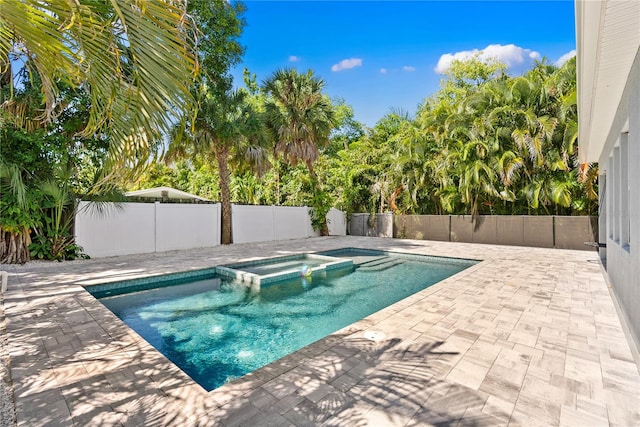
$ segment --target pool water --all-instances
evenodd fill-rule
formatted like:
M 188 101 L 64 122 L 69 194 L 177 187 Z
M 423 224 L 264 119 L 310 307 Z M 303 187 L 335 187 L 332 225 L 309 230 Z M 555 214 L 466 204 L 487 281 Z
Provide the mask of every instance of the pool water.
M 187 283 L 100 298 L 101 302 L 205 389 L 211 390 L 272 362 L 375 312 L 473 265 L 475 261 L 413 256 L 408 257 L 386 253 L 361 252 L 350 250 L 332 256 L 352 256 L 357 266 L 328 272 L 318 277 L 292 279 L 264 286 L 257 291 L 235 281 L 214 276 Z

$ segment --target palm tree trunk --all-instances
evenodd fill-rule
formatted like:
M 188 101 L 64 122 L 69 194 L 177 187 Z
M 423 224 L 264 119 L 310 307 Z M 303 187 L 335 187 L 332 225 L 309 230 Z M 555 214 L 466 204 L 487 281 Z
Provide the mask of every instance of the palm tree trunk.
M 228 165 L 229 148 L 223 144 L 217 143 L 214 148 L 216 160 L 218 165 L 221 209 L 221 244 L 230 244 L 233 242 L 232 237 L 232 211 L 230 199 L 230 173 Z
M 21 233 L 14 233 L 0 229 L 0 263 L 5 264 L 23 264 L 30 260 L 30 256 L 28 247 L 30 243 L 29 231 L 25 230 Z

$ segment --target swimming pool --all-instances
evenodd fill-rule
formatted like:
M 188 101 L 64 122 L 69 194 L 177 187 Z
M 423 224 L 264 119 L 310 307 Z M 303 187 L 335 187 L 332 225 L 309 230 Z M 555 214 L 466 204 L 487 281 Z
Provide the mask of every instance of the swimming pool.
M 298 277 L 263 286 L 258 290 L 243 283 L 219 276 L 214 269 L 192 273 L 196 277 L 192 281 L 188 275 L 161 277 L 147 283 L 136 281 L 87 288 L 107 307 L 152 345 L 207 390 L 211 390 L 272 362 L 375 312 L 473 265 L 477 261 L 353 249 L 345 249 L 321 254 L 353 260 L 353 266 L 327 271 L 310 278 Z

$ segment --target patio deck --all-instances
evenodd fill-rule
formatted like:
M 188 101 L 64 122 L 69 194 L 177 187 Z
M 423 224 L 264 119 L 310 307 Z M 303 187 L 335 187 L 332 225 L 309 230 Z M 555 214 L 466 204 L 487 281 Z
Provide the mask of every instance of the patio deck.
M 4 300 L 18 425 L 32 426 L 141 425 L 302 426 L 533 425 L 640 425 L 640 377 L 595 252 L 356 237 L 332 237 L 226 246 L 207 249 L 61 263 L 32 263 L 25 266 L 9 266 L 9 288 Z M 407 298 L 297 352 L 221 388 L 207 393 L 84 290 L 81 285 L 202 268 L 249 259 L 343 247 L 375 248 L 423 254 L 481 259 L 480 263 L 417 294 Z M 385 340 L 369 341 L 367 331 L 384 332 Z

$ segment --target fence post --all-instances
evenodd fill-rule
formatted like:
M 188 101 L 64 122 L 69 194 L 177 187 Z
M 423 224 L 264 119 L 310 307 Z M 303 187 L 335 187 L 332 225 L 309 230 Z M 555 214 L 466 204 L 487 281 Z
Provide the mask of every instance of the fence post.
M 158 211 L 160 204 L 161 203 L 157 201 L 155 202 L 154 203 L 154 252 L 158 252 L 158 226 L 159 228 L 158 219 Z
M 4 271 L 0 271 L 0 275 L 1 285 L 0 289 L 1 293 L 2 294 L 6 293 L 7 289 L 8 279 L 8 272 Z

